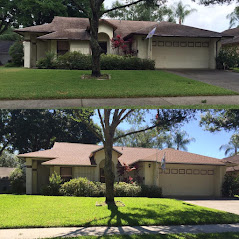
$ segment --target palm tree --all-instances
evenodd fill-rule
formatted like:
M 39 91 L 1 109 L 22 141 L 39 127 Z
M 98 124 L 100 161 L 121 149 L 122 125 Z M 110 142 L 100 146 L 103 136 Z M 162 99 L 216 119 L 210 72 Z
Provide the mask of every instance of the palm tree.
M 230 27 L 229 27 L 230 29 L 235 26 L 239 27 L 239 6 L 237 7 L 236 7 L 232 13 L 228 15 L 227 14 L 227 19 L 230 19 Z
M 239 144 L 239 134 L 233 134 L 230 139 L 229 143 L 225 145 L 223 145 L 218 149 L 221 150 L 225 150 L 225 155 L 226 157 L 229 153 L 230 156 L 236 155 L 238 154 Z
M 195 142 L 195 138 L 188 138 L 189 136 L 185 131 L 179 132 L 181 131 L 176 131 L 174 135 L 173 142 L 173 143 L 176 147 L 177 150 L 182 150 L 187 151 L 187 147 L 186 146 L 192 142 Z
M 175 17 L 178 18 L 180 26 L 181 25 L 182 25 L 186 17 L 190 15 L 192 13 L 197 11 L 196 9 L 192 9 L 189 4 L 183 5 L 182 1 L 181 1 L 177 3 L 176 7 L 172 7 Z

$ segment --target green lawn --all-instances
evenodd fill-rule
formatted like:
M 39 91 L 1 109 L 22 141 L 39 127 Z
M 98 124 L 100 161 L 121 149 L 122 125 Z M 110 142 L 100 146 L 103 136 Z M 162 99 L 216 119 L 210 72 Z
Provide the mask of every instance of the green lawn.
M 104 200 L 103 198 L 88 198 L 66 197 L 29 196 L 25 195 L 0 195 L 0 228 L 42 227 L 65 226 L 94 226 L 105 225 L 114 226 L 129 225 L 133 226 L 140 225 L 168 225 L 191 224 L 204 224 L 227 223 L 232 223 L 239 222 L 239 216 L 237 215 L 192 205 L 173 199 L 160 199 L 138 198 L 116 198 L 121 201 L 127 206 L 109 209 L 105 206 L 96 208 L 95 203 Z
M 238 72 L 239 74 L 239 68 L 234 68 L 233 70 L 234 72 Z
M 89 236 L 77 237 L 75 238 L 84 239 L 129 239 L 235 239 L 239 238 L 239 233 L 214 233 L 212 234 L 169 234 L 165 235 L 159 234 L 154 234 L 134 235 L 129 235 L 131 236 L 126 235 L 122 235 L 104 236 L 97 237 L 95 236 Z M 65 238 L 68 239 L 70 238 Z
M 57 99 L 62 98 L 104 98 L 127 97 L 179 96 L 218 95 L 229 95 L 238 94 L 232 91 L 175 75 L 171 73 L 162 71 L 103 71 L 101 72 L 110 74 L 112 78 L 111 80 L 98 80 L 94 79 L 82 80 L 80 75 L 91 73 L 88 71 L 50 70 L 29 69 L 17 68 L 8 68 L 0 67 L 0 99 L 48 99 L 53 98 Z

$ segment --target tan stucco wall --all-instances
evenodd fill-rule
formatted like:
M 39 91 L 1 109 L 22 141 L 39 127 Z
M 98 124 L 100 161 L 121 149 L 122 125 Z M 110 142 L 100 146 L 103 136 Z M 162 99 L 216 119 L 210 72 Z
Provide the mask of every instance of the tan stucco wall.
M 99 26 L 98 31 L 99 35 L 100 33 L 104 33 L 108 35 L 111 40 L 113 37 L 113 28 L 107 24 L 103 23 L 100 23 Z
M 45 57 L 46 53 L 47 52 L 49 51 L 48 46 L 48 42 L 46 41 L 37 40 L 37 61 L 40 60 L 40 59 Z
M 32 194 L 32 160 L 27 158 L 26 161 L 26 194 Z
M 84 54 L 90 54 L 90 46 L 89 41 L 70 41 L 70 51 L 72 52 L 76 51 Z
M 153 45 L 152 48 L 153 50 L 152 57 L 156 62 L 156 68 L 164 68 L 171 69 L 169 68 L 202 69 L 206 69 L 211 67 L 215 68 L 213 61 L 215 62 L 215 56 L 214 52 L 215 46 L 215 42 L 213 39 L 210 43 L 210 39 L 200 38 L 170 38 L 154 37 L 152 41 Z M 205 42 L 209 43 L 209 47 L 195 47 L 196 42 L 204 43 Z M 189 43 L 194 43 L 194 47 L 189 47 L 188 46 Z M 186 43 L 187 46 L 182 48 L 181 43 Z M 159 46 L 160 42 L 164 42 L 164 46 Z M 166 42 L 170 44 L 171 41 L 172 46 L 166 46 Z M 173 44 L 176 44 L 179 43 L 179 46 L 173 46 Z
M 96 167 L 74 167 L 72 168 L 73 178 L 83 177 L 86 178 L 91 181 L 98 181 L 96 177 Z

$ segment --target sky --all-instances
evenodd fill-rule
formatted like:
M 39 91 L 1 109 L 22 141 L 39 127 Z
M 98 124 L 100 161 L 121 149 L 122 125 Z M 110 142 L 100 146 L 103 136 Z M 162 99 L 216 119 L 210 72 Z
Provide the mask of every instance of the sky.
M 183 4 L 188 4 L 193 8 L 197 9 L 197 12 L 192 13 L 191 15 L 187 17 L 184 23 L 184 25 L 186 25 L 213 31 L 221 32 L 228 29 L 229 27 L 229 20 L 225 17 L 233 11 L 237 4 L 234 2 L 229 5 L 225 4 L 221 5 L 217 5 L 209 6 L 199 5 L 191 0 L 183 0 Z M 105 6 L 110 8 L 111 4 L 116 0 L 105 0 Z M 168 0 L 167 6 L 168 5 L 170 6 L 179 1 L 172 0 Z
M 184 125 L 181 129 L 182 131 L 186 131 L 188 133 L 190 138 L 192 137 L 196 140 L 195 142 L 191 142 L 187 147 L 189 152 L 207 156 L 221 159 L 225 157 L 224 152 L 219 150 L 220 146 L 228 143 L 230 139 L 231 135 L 235 132 L 226 132 L 223 130 L 219 132 L 211 133 L 207 131 L 204 130 L 204 128 L 199 126 L 199 124 L 201 113 L 197 113 L 197 119 L 184 124 Z M 155 116 L 157 111 L 153 110 L 152 110 L 151 114 L 145 114 L 145 121 L 149 124 L 152 117 L 152 112 Z M 119 125 L 119 129 L 126 130 L 130 128 L 132 126 L 127 123 L 128 122 L 124 122 Z M 94 120 L 98 125 L 99 123 L 98 116 L 94 116 Z

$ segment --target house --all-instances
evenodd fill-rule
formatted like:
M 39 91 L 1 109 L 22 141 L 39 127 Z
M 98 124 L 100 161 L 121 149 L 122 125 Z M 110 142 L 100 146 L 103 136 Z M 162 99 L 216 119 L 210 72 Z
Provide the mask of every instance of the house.
M 215 59 L 221 46 L 221 42 L 225 34 L 177 24 L 168 22 L 133 21 L 109 19 L 101 19 L 99 23 L 99 28 L 98 35 L 100 46 L 106 54 L 112 54 L 116 52 L 111 49 L 111 39 L 119 35 L 125 40 L 129 42 L 129 48 L 135 52 L 139 58 L 147 58 L 155 60 L 156 64 L 156 68 L 184 68 L 207 69 L 216 69 L 216 64 Z M 58 55 L 61 55 L 69 51 L 79 51 L 85 54 L 91 54 L 90 44 L 89 23 L 89 19 L 83 18 L 55 17 L 51 23 L 47 24 L 29 27 L 16 30 L 16 32 L 24 36 L 24 66 L 28 68 L 35 67 L 38 60 L 45 56 L 46 51 L 51 51 Z M 155 35 L 150 39 L 146 39 L 146 35 L 156 27 Z
M 234 155 L 223 159 L 223 162 L 227 164 L 227 166 L 226 173 L 231 174 L 233 174 L 237 176 L 239 175 L 239 155 Z
M 236 46 L 238 49 L 239 52 L 239 27 L 236 28 L 230 29 L 223 32 L 222 34 L 227 35 L 233 36 L 233 38 L 230 38 L 222 41 L 222 46 Z
M 113 169 L 116 176 L 115 180 L 118 181 L 120 177 L 117 172 L 117 167 L 124 164 L 132 166 L 138 164 L 138 170 L 137 174 L 141 176 L 143 185 L 156 185 L 162 187 L 164 196 L 214 196 L 219 197 L 221 194 L 221 187 L 226 170 L 226 164 L 218 159 L 190 153 L 172 149 L 166 149 L 162 150 L 146 148 L 114 147 L 112 156 L 113 164 Z M 54 171 L 67 181 L 73 178 L 81 177 L 85 177 L 93 181 L 99 181 L 104 182 L 104 166 L 105 160 L 104 147 L 97 145 L 70 143 L 58 143 L 56 142 L 52 149 L 18 155 L 19 158 L 26 160 L 26 194 L 36 194 L 40 192 L 41 187 L 47 184 L 49 177 Z M 166 162 L 166 169 L 162 171 L 161 160 L 165 156 Z M 137 171 L 133 171 L 135 175 Z
M 0 167 L 0 193 L 6 193 L 10 191 L 10 180 L 9 180 L 11 173 L 16 169 L 14 168 L 4 167 Z
M 9 50 L 12 45 L 13 45 L 14 41 L 12 41 L 0 40 L 0 65 L 3 65 L 7 63 L 11 60 L 11 56 L 9 54 Z

